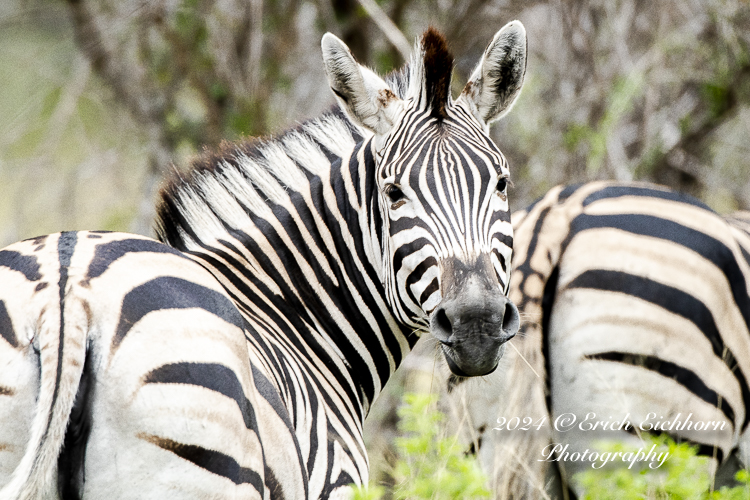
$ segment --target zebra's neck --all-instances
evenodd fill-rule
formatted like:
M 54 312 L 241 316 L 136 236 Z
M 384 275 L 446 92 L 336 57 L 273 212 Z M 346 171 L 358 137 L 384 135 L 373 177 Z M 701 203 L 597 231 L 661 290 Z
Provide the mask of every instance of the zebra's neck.
M 360 420 L 411 345 L 388 309 L 378 271 L 380 265 L 379 216 L 374 199 L 374 162 L 369 141 L 359 141 L 348 154 L 326 144 L 321 136 L 288 136 L 259 146 L 256 157 L 239 149 L 209 159 L 211 165 L 193 173 L 191 179 L 174 182 L 164 192 L 158 220 L 162 239 L 193 256 L 220 280 L 248 320 L 248 335 L 264 368 L 287 401 L 293 403 L 294 395 L 282 393 L 293 385 L 289 379 L 291 372 L 314 373 L 313 380 L 329 380 L 337 395 Z M 283 366 L 291 359 L 298 360 L 298 367 Z M 304 163 L 306 153 L 313 157 L 311 163 Z M 327 169 L 319 165 L 324 154 Z M 252 171 L 260 164 L 264 172 Z

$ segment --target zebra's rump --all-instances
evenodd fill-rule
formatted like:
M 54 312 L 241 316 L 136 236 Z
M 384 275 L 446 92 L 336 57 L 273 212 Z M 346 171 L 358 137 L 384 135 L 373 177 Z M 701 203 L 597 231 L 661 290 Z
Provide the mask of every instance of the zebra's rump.
M 724 221 L 714 213 L 681 199 L 666 200 L 646 191 L 631 189 L 611 198 L 603 196 L 573 219 L 558 267 L 558 279 L 544 317 L 552 415 L 572 412 L 581 418 L 591 412 L 601 422 L 630 420 L 630 433 L 667 431 L 678 439 L 698 444 L 701 452 L 722 461 L 736 445 L 736 436 L 747 426 L 746 408 L 750 400 L 747 381 L 748 329 L 747 316 L 750 312 L 745 276 L 738 260 L 738 249 Z M 584 450 L 598 439 L 612 438 L 611 433 L 584 432 L 572 439 Z
M 285 495 L 304 497 L 306 479 L 289 471 L 283 474 L 273 468 L 285 464 L 301 471 L 293 433 L 288 431 L 283 410 L 265 377 L 249 365 L 243 318 L 215 279 L 197 264 L 175 250 L 147 238 L 117 233 L 78 232 L 58 234 L 20 242 L 0 252 L 0 362 L 5 366 L 0 375 L 0 484 L 9 498 L 43 496 L 57 489 L 63 498 L 115 496 L 119 498 L 265 498 L 268 487 Z M 260 440 L 264 431 L 285 445 L 264 452 Z M 34 480 L 22 492 L 16 490 L 24 469 Z

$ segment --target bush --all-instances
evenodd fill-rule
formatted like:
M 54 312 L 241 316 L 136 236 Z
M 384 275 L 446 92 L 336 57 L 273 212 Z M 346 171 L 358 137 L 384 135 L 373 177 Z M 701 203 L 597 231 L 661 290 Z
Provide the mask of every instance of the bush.
M 396 486 L 391 494 L 394 500 L 449 500 L 490 498 L 490 492 L 486 489 L 487 479 L 473 455 L 466 455 L 453 437 L 447 437 L 443 435 L 441 423 L 444 417 L 435 407 L 436 396 L 426 394 L 406 393 L 403 398 L 404 404 L 398 411 L 399 419 L 398 429 L 401 436 L 396 441 L 398 459 L 393 468 L 393 476 L 396 481 Z M 355 492 L 354 500 L 378 500 L 386 494 L 384 487 L 362 487 Z
M 643 437 L 648 443 L 657 445 L 657 453 L 668 451 L 669 457 L 661 468 L 655 470 L 646 468 L 641 471 L 627 468 L 595 469 L 574 475 L 573 480 L 586 490 L 582 500 L 591 500 L 605 498 L 615 500 L 660 500 L 664 499 L 677 500 L 737 500 L 750 498 L 750 473 L 745 470 L 739 471 L 735 477 L 740 485 L 732 488 L 724 487 L 717 491 L 712 491 L 712 485 L 709 473 L 709 458 L 697 455 L 697 448 L 685 443 L 678 444 L 665 435 Z M 619 452 L 636 451 L 629 449 L 621 443 L 602 444 L 602 451 Z

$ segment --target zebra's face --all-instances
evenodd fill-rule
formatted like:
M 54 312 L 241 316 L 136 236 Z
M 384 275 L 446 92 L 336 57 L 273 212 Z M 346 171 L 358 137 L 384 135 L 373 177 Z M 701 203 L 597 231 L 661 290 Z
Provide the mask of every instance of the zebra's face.
M 442 36 L 431 30 L 423 35 L 418 58 L 412 60 L 407 88 L 401 81 L 391 86 L 368 70 L 358 65 L 340 40 L 324 37 L 323 46 L 329 81 L 344 110 L 358 124 L 374 132 L 369 146 L 372 156 L 375 195 L 370 206 L 370 223 L 380 253 L 381 277 L 389 305 L 402 324 L 416 332 L 428 331 L 439 341 L 451 371 L 460 376 L 480 376 L 495 370 L 506 343 L 519 329 L 519 312 L 506 295 L 509 286 L 512 233 L 507 196 L 509 172 L 505 159 L 488 135 L 489 123 L 506 113 L 519 93 L 525 70 L 526 41 L 523 26 L 514 20 L 496 34 L 458 100 L 454 101 L 450 97 L 450 78 L 453 62 Z
M 403 147 L 397 140 L 408 134 L 395 134 L 381 152 L 382 160 L 378 169 L 380 209 L 383 225 L 384 282 L 392 305 L 403 321 L 418 331 L 428 330 L 440 342 L 448 365 L 455 374 L 465 376 L 483 375 L 494 370 L 503 351 L 504 343 L 515 335 L 519 326 L 518 310 L 506 296 L 509 285 L 512 233 L 507 195 L 509 172 L 505 158 L 469 112 L 459 104 L 446 110 L 447 117 L 441 121 L 424 119 L 424 113 L 414 112 L 414 118 L 401 124 L 407 131 L 413 127 L 409 123 L 422 123 L 421 142 Z

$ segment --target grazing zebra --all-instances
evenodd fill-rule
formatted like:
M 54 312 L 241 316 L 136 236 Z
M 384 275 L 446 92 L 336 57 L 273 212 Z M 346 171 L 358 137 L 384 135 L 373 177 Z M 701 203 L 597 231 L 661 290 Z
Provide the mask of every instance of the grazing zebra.
M 509 172 L 505 159 L 487 135 L 489 124 L 508 111 L 520 91 L 525 71 L 526 38 L 523 26 L 515 20 L 496 33 L 458 100 L 450 97 L 453 60 L 441 35 L 431 29 L 424 34 L 409 68 L 386 81 L 355 62 L 347 47 L 330 33 L 322 37 L 323 56 L 331 87 L 342 108 L 269 140 L 231 145 L 203 156 L 186 175 L 175 174 L 161 192 L 156 227 L 163 244 L 126 234 L 64 233 L 18 243 L 0 252 L 0 364 L 11 366 L 0 373 L 0 498 L 289 498 L 341 498 L 369 478 L 361 425 L 373 400 L 423 331 L 440 338 L 444 357 L 457 375 L 484 375 L 497 367 L 505 342 L 519 330 L 518 310 L 507 298 L 512 240 L 506 189 Z
M 750 214 L 741 212 L 724 219 L 693 198 L 652 185 L 598 182 L 554 189 L 524 212 L 514 214 L 513 280 L 509 296 L 517 303 L 523 319 L 520 335 L 512 342 L 522 355 L 510 351 L 496 372 L 482 380 L 466 381 L 446 373 L 447 404 L 469 421 L 464 437 L 479 446 L 479 456 L 492 475 L 497 498 L 540 498 L 546 483 L 546 467 L 558 465 L 567 482 L 574 473 L 592 469 L 588 460 L 545 462 L 543 452 L 550 443 L 568 444 L 568 456 L 597 448 L 597 441 L 616 438 L 641 447 L 638 433 L 667 431 L 672 437 L 698 445 L 699 453 L 711 457 L 714 465 L 721 464 L 738 448 L 740 461 L 750 465 L 748 426 L 750 418 Z M 617 425 L 625 419 L 633 425 L 629 430 L 597 431 L 589 427 L 596 422 Z M 576 424 L 569 430 L 561 419 L 557 428 L 549 423 L 575 414 Z

